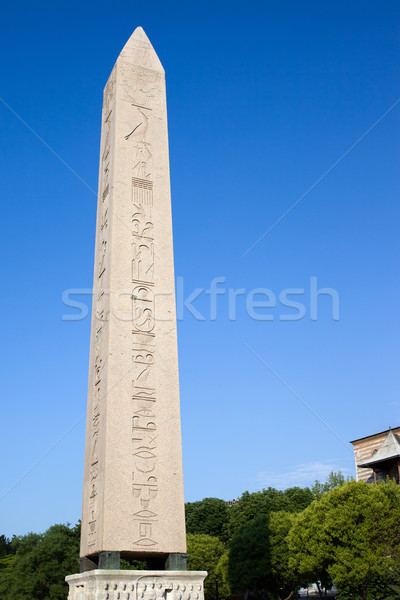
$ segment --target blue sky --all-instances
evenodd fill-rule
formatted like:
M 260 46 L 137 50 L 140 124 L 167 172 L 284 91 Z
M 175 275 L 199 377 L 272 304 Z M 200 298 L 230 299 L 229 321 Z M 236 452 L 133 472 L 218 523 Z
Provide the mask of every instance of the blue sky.
M 55 522 L 77 522 L 81 504 L 90 320 L 65 321 L 62 317 L 75 311 L 62 305 L 63 290 L 92 286 L 96 200 L 98 161 L 102 91 L 117 56 L 136 26 L 143 26 L 166 69 L 167 83 L 176 275 L 183 279 L 183 300 L 197 288 L 209 289 L 214 278 L 224 278 L 225 295 L 218 296 L 216 320 L 210 320 L 210 296 L 203 292 L 193 304 L 206 318 L 199 322 L 186 308 L 178 325 L 185 494 L 190 501 L 210 496 L 233 499 L 246 490 L 311 484 L 315 478 L 324 479 L 332 469 L 354 474 L 352 449 L 347 441 L 400 424 L 398 369 L 399 311 L 398 177 L 400 104 L 399 69 L 399 5 L 394 2 L 224 2 L 72 2 L 9 3 L 3 7 L 0 38 L 2 66 L 0 114 L 2 158 L 2 295 L 2 402 L 0 532 L 9 535 L 43 530 Z M 327 296 L 318 297 L 318 320 L 310 320 L 310 280 L 315 277 L 319 288 L 332 288 L 339 296 L 339 320 L 332 319 L 332 300 Z M 268 288 L 277 297 L 277 307 L 253 309 L 263 320 L 251 318 L 245 302 L 252 289 Z M 305 304 L 306 316 L 296 321 L 280 320 L 280 316 L 297 312 L 279 304 L 279 294 L 288 288 L 304 289 L 304 294 L 290 297 Z M 247 250 L 342 157 L 339 163 L 244 257 Z M 246 290 L 237 300 L 236 319 L 229 320 L 228 288 Z

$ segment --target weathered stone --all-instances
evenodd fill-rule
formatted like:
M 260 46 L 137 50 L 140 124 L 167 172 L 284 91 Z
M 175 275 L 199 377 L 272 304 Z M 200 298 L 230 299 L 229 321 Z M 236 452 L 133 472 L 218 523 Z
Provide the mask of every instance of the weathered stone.
M 186 553 L 181 443 L 174 277 L 166 102 L 164 69 L 142 28 L 137 28 L 121 52 L 105 88 L 102 123 L 90 364 L 82 523 L 81 556 L 96 559 L 100 553 L 120 553 L 125 556 L 166 560 L 169 554 Z M 114 554 L 100 554 L 99 567 L 105 557 Z M 92 582 L 92 571 L 85 582 Z
M 203 572 L 171 571 L 134 571 L 96 570 L 80 574 L 72 575 L 66 578 L 69 585 L 69 593 L 68 600 L 176 600 L 204 600 L 203 581 L 207 573 Z
M 165 84 L 164 72 L 159 59 L 142 29 L 138 28 L 125 46 L 114 67 L 104 93 L 97 220 L 95 268 L 82 521 L 80 574 L 68 576 L 69 600 L 204 600 L 203 582 L 207 572 L 186 572 L 186 553 L 178 378 L 173 258 Z M 148 568 L 168 570 L 138 571 L 119 570 L 121 556 L 139 558 L 146 561 Z

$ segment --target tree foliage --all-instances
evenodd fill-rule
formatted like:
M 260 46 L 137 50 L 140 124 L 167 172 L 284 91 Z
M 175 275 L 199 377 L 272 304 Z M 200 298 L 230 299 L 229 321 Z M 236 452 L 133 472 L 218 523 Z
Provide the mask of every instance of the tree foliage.
M 13 548 L 13 541 L 8 538 L 4 535 L 0 535 L 0 558 L 10 555 L 14 553 Z
M 9 554 L 0 558 L 0 570 L 5 570 L 10 569 L 15 556 L 14 554 Z
M 218 581 L 220 597 L 249 592 L 269 600 L 291 600 L 300 586 L 314 581 L 328 588 L 334 581 L 339 591 L 339 600 L 400 600 L 400 487 L 391 481 L 375 485 L 345 480 L 341 472 L 331 473 L 326 484 L 317 482 L 312 489 L 295 487 L 282 491 L 271 488 L 253 493 L 245 492 L 236 504 L 230 508 L 224 500 L 209 498 L 186 505 L 188 560 L 188 570 L 207 570 L 209 574 L 205 581 L 206 600 L 216 598 L 216 577 Z M 78 570 L 80 526 L 55 525 L 42 534 L 31 533 L 11 540 L 0 535 L 0 600 L 67 600 L 68 590 L 63 577 Z M 121 568 L 142 568 L 143 563 L 121 560 Z M 227 545 L 223 542 L 231 531 L 232 537 Z
M 18 543 L 16 553 L 5 569 L 0 570 L 0 600 L 66 600 L 68 593 L 68 587 L 64 580 L 65 576 L 78 570 L 80 527 L 76 526 L 72 528 L 66 525 L 54 525 L 43 534 L 31 533 L 18 539 Z
M 329 475 L 327 481 L 323 483 L 317 480 L 315 482 L 311 489 L 313 499 L 320 499 L 323 495 L 336 487 L 339 487 L 351 479 L 347 478 L 347 481 L 341 471 L 336 472 L 332 471 Z
M 261 515 L 253 518 L 239 528 L 234 534 L 230 543 L 228 573 L 230 589 L 235 594 L 243 594 L 248 591 L 254 592 L 258 591 L 267 590 L 270 584 L 271 574 L 271 566 L 270 545 L 268 537 L 268 515 Z
M 261 515 L 268 516 L 273 512 L 284 511 L 296 513 L 304 510 L 313 500 L 313 495 L 309 488 L 292 487 L 283 491 L 270 487 L 254 493 L 244 492 L 236 504 L 231 507 L 229 513 L 229 527 L 230 538 L 242 526 L 249 521 L 254 518 Z
M 186 528 L 188 534 L 204 534 L 219 538 L 226 543 L 227 539 L 227 530 L 229 514 L 229 507 L 226 501 L 216 498 L 204 498 L 203 500 L 195 502 L 189 502 L 185 504 Z
M 283 491 L 283 506 L 282 510 L 293 513 L 301 512 L 310 505 L 314 498 L 311 490 L 307 487 L 303 488 L 299 487 L 291 487 Z
M 207 571 L 208 575 L 204 584 L 204 588 L 206 600 L 209 600 L 216 597 L 215 590 L 215 579 L 217 575 L 216 571 L 218 563 L 226 551 L 226 547 L 224 543 L 216 537 L 214 537 L 204 534 L 187 534 L 188 570 Z M 219 578 L 219 591 L 221 596 L 228 596 L 229 590 L 224 587 L 223 580 Z
M 260 593 L 265 597 L 281 600 L 292 598 L 305 579 L 295 570 L 289 566 L 291 556 L 288 544 L 288 535 L 297 519 L 297 514 L 283 511 L 258 516 L 244 524 L 234 535 L 230 544 L 228 572 L 230 587 L 233 592 L 243 594 L 247 592 Z
M 288 536 L 294 524 L 297 520 L 297 514 L 282 511 L 270 514 L 269 525 L 269 538 L 271 550 L 271 572 L 270 591 L 274 597 L 280 599 L 293 597 L 301 585 L 307 583 L 301 575 L 293 568 L 290 565 L 291 554 L 288 543 Z
M 288 536 L 288 546 L 292 556 L 289 562 L 291 568 L 300 573 L 310 581 L 320 580 L 323 584 L 334 581 L 340 592 L 340 599 L 377 600 L 387 598 L 389 590 L 400 556 L 400 488 L 392 482 L 379 485 L 372 485 L 362 482 L 349 481 L 336 487 L 311 504 L 303 513 L 299 515 Z
M 215 570 L 215 574 L 218 580 L 219 585 L 221 585 L 220 591 L 220 595 L 225 596 L 229 596 L 230 594 L 229 575 L 228 571 L 229 565 L 229 553 L 227 550 L 220 558 L 217 565 Z

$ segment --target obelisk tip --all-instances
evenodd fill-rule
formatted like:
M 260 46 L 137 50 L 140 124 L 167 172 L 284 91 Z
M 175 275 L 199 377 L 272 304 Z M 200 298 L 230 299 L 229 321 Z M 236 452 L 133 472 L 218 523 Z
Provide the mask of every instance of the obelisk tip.
M 124 59 L 137 66 L 151 69 L 164 72 L 164 70 L 160 61 L 148 37 L 142 27 L 138 26 L 134 31 L 126 43 L 120 55 Z
M 136 39 L 140 41 L 150 43 L 150 42 L 144 30 L 141 26 L 138 26 L 134 31 L 130 39 Z

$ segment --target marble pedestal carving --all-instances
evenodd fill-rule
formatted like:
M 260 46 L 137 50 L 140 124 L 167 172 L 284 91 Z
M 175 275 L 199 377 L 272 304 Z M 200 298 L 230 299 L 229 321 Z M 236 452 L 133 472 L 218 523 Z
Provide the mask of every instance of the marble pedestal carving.
M 203 581 L 208 573 L 201 571 L 197 572 L 175 571 L 148 571 L 108 570 L 93 570 L 81 574 L 71 575 L 65 578 L 69 585 L 69 593 L 68 600 L 204 600 Z

